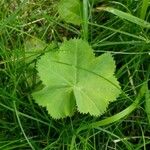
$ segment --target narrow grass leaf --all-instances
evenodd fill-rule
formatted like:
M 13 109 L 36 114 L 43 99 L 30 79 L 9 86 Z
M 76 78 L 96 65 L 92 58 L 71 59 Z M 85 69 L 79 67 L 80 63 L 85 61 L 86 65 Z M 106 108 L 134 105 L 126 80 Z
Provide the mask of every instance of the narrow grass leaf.
M 113 14 L 119 17 L 120 18 L 127 20 L 142 27 L 146 28 L 150 28 L 150 23 L 139 18 L 133 15 L 126 12 L 121 11 L 121 10 L 116 9 L 112 7 L 98 7 L 95 9 L 99 10 L 103 10 Z
M 145 97 L 145 110 L 147 114 L 147 117 L 150 125 L 150 91 L 148 89 L 148 85 L 146 90 Z
M 143 0 L 142 6 L 140 14 L 140 18 L 144 20 L 146 15 L 146 14 L 149 4 L 150 1 L 148 0 Z
M 88 1 L 87 0 L 83 0 L 83 38 L 86 40 L 88 40 L 88 12 L 89 14 L 88 9 L 89 11 L 88 6 Z
M 36 150 L 35 149 L 30 141 L 27 136 L 24 130 L 20 120 L 18 112 L 16 106 L 15 101 L 14 100 L 14 107 L 16 115 L 16 117 L 18 121 L 18 123 L 22 132 L 22 133 L 24 136 L 27 142 L 32 150 Z

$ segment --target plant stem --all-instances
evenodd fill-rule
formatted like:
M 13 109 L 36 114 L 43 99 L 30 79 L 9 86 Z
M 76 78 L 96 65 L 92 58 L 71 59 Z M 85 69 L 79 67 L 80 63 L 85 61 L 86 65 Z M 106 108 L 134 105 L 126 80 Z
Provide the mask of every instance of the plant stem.
M 82 35 L 84 40 L 88 40 L 88 0 L 83 0 L 83 25 L 82 23 L 83 34 Z

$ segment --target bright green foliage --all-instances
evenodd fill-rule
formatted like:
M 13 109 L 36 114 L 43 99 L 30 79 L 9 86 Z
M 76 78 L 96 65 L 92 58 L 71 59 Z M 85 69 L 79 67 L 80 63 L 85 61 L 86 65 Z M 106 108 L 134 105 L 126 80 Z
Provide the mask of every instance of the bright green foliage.
M 120 93 L 120 87 L 118 82 L 114 75 L 115 67 L 115 63 L 110 53 L 106 53 L 98 57 L 95 57 L 93 51 L 86 41 L 79 39 L 72 39 L 68 41 L 65 41 L 57 52 L 53 52 L 47 53 L 38 61 L 37 68 L 39 75 L 45 86 L 41 91 L 36 92 L 32 94 L 36 102 L 42 106 L 46 107 L 49 113 L 52 117 L 57 119 L 65 117 L 70 116 L 77 110 L 81 113 L 89 113 L 90 115 L 97 116 L 103 114 L 108 106 L 109 102 L 116 100 L 116 99 Z
M 65 21 L 69 23 L 71 23 L 76 25 L 80 25 L 82 22 L 82 4 L 80 0 L 61 0 L 58 5 L 58 11 L 61 18 Z

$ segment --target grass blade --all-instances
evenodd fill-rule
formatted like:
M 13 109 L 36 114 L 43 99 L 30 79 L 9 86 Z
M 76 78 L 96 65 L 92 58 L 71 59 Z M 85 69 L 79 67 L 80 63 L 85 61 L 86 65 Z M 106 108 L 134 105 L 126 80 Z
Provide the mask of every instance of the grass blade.
M 83 0 L 83 23 L 82 27 L 83 31 L 83 38 L 84 40 L 88 40 L 88 0 Z
M 26 135 L 21 123 L 18 112 L 16 107 L 15 100 L 14 102 L 14 107 L 16 115 L 18 122 L 19 125 L 23 135 L 24 135 L 25 138 L 27 142 L 31 148 L 32 150 L 36 150 L 35 149 Z
M 135 16 L 133 16 L 133 15 L 119 10 L 111 7 L 97 7 L 97 10 L 103 10 L 113 14 L 119 17 L 120 18 L 127 20 L 142 27 L 146 28 L 150 28 L 150 23 L 139 18 Z
M 149 124 L 150 124 L 150 91 L 148 89 L 148 85 L 146 90 L 145 97 L 145 111 L 146 111 Z
M 147 10 L 149 5 L 148 2 L 149 4 L 149 0 L 143 0 L 142 6 L 140 14 L 140 18 L 144 20 L 146 15 Z

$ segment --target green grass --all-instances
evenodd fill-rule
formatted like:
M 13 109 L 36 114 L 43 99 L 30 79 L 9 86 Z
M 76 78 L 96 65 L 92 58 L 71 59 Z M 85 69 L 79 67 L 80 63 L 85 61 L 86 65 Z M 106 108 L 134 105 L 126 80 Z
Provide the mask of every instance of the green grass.
M 139 19 L 143 19 L 147 22 L 150 22 L 149 4 L 149 0 L 137 1 L 125 0 L 111 1 L 102 1 L 102 3 L 93 3 L 93 0 L 89 3 L 85 0 L 83 0 L 84 8 L 83 12 L 84 16 L 84 23 L 82 28 L 62 21 L 58 15 L 57 10 L 57 0 L 51 0 L 24 1 L 14 0 L 13 2 L 1 0 L 0 3 L 0 150 L 25 150 L 29 149 L 34 150 L 54 150 L 64 150 L 68 149 L 77 150 L 109 150 L 113 149 L 120 150 L 133 150 L 149 149 L 150 145 L 150 126 L 145 107 L 145 97 L 148 99 L 147 95 L 145 96 L 145 90 L 141 90 L 144 85 L 149 85 L 150 65 L 150 32 L 149 27 L 142 26 L 138 21 L 135 24 L 132 19 L 131 14 Z M 37 76 L 36 66 L 36 62 L 39 57 L 45 50 L 49 50 L 49 44 L 53 42 L 52 46 L 57 47 L 63 41 L 75 37 L 81 37 L 89 41 L 94 50 L 96 55 L 100 55 L 104 52 L 109 51 L 113 54 L 117 66 L 116 75 L 121 84 L 123 92 L 120 96 L 117 101 L 109 105 L 108 111 L 102 116 L 97 118 L 77 113 L 72 117 L 61 120 L 55 120 L 50 117 L 45 108 L 38 106 L 31 97 L 31 93 L 35 90 L 42 88 L 42 84 L 40 80 Z M 108 6 L 121 11 L 130 13 L 130 15 L 112 13 L 103 10 L 97 11 L 95 7 Z M 137 99 L 139 103 L 134 103 Z

